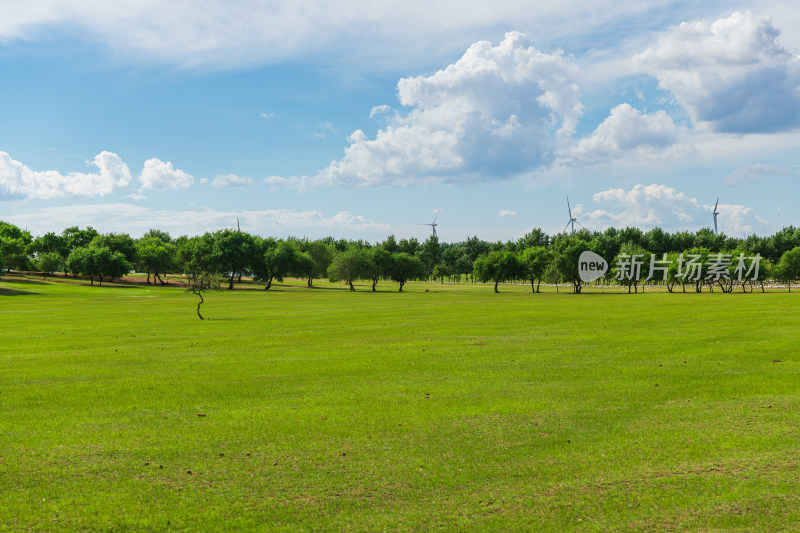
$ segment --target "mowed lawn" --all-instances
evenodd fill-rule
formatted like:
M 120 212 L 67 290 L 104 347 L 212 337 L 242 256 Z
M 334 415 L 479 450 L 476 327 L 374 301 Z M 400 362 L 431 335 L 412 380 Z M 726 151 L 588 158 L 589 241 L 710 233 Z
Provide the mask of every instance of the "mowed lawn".
M 195 316 L 196 297 L 173 287 L 98 286 L 6 278 L 0 281 L 0 529 L 365 531 L 490 530 L 771 530 L 800 528 L 800 293 L 604 294 L 531 293 L 529 287 L 504 285 L 496 295 L 490 285 L 408 284 L 404 293 L 382 281 L 377 293 L 324 283 L 315 289 L 277 284 L 272 290 L 234 290 L 207 294 L 203 322 Z

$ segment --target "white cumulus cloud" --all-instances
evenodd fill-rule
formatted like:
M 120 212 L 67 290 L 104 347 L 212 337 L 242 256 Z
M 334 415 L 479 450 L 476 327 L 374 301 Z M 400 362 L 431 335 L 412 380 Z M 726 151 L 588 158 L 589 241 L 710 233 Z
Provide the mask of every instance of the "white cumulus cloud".
M 458 61 L 432 75 L 400 79 L 397 89 L 398 100 L 409 111 L 395 114 L 373 140 L 360 130 L 351 133 L 343 159 L 333 162 L 314 177 L 283 180 L 271 177 L 271 183 L 304 187 L 323 185 L 365 186 L 402 185 L 428 180 L 450 183 L 462 183 L 490 176 L 500 179 L 539 167 L 550 161 L 555 141 L 573 133 L 582 109 L 574 80 L 575 68 L 570 59 L 560 52 L 548 54 L 535 49 L 526 36 L 518 32 L 509 32 L 498 46 L 485 41 L 474 43 Z
M 562 159 L 576 162 L 593 163 L 611 160 L 624 156 L 628 158 L 639 156 L 656 156 L 671 153 L 667 149 L 678 144 L 686 133 L 685 129 L 676 125 L 668 114 L 664 110 L 649 114 L 643 113 L 624 102 L 612 109 L 610 114 L 593 132 L 562 151 Z
M 688 230 L 695 230 L 701 227 L 713 227 L 712 211 L 714 203 L 704 204 L 696 199 L 669 186 L 656 184 L 648 185 L 638 184 L 628 190 L 613 188 L 593 194 L 593 200 L 600 208 L 583 214 L 583 219 L 588 226 L 596 228 L 636 226 L 645 228 L 658 226 L 669 231 Z M 718 219 L 720 232 L 732 235 L 739 236 L 766 229 L 765 222 L 757 216 L 752 208 L 740 205 L 720 203 L 718 207 L 720 214 Z
M 180 170 L 174 168 L 171 162 L 164 162 L 157 158 L 151 158 L 146 161 L 143 169 L 139 177 L 139 181 L 144 189 L 177 189 L 186 188 L 192 185 L 194 177 Z
M 35 171 L 22 163 L 13 159 L 7 152 L 0 151 L 0 199 L 21 199 L 25 198 L 48 199 L 67 196 L 78 196 L 87 197 L 104 196 L 113 192 L 116 187 L 123 187 L 129 184 L 131 175 L 128 167 L 117 154 L 106 151 L 101 152 L 91 162 L 87 161 L 87 165 L 96 167 L 98 171 L 92 173 L 72 172 L 65 175 L 53 170 L 43 171 Z
M 506 209 L 501 209 L 498 214 L 498 215 L 502 217 L 511 216 L 516 216 L 518 212 Z
M 772 132 L 796 128 L 800 123 L 800 60 L 797 55 L 786 50 L 779 42 L 779 31 L 768 18 L 749 13 L 739 13 L 711 22 L 704 21 L 687 23 L 672 28 L 661 36 L 658 43 L 635 56 L 633 62 L 638 69 L 657 78 L 661 88 L 672 92 L 679 103 L 686 107 L 695 123 L 719 132 L 741 133 Z

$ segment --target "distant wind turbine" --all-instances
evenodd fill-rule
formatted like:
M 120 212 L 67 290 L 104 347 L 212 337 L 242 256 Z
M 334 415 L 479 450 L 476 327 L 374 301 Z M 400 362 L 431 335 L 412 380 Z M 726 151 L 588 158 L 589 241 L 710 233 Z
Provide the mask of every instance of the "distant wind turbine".
M 437 211 L 432 223 L 420 224 L 421 225 L 427 225 L 432 227 L 432 234 L 433 236 L 437 236 L 436 227 L 437 227 L 436 220 L 437 219 L 440 212 L 441 212 L 442 208 L 438 208 L 440 209 Z
M 577 218 L 572 215 L 568 197 L 567 197 L 569 220 L 567 224 L 565 226 L 564 230 L 571 226 L 571 232 L 574 233 L 574 225 L 576 224 L 581 225 L 577 220 Z
M 712 212 L 714 223 L 714 228 L 715 234 L 718 234 L 718 225 L 717 218 L 719 214 L 718 210 L 717 210 L 719 199 L 718 197 Z

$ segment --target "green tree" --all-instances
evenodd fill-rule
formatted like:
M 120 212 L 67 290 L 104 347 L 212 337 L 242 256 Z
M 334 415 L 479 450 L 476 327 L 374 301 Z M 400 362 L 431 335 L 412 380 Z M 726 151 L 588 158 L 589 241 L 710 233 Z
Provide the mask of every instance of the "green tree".
M 64 260 L 61 255 L 55 252 L 48 252 L 37 255 L 37 266 L 39 271 L 42 272 L 45 277 L 48 275 L 52 275 L 56 272 L 61 271 L 64 267 Z
M 494 282 L 494 292 L 498 293 L 498 285 L 499 283 L 516 279 L 522 274 L 519 261 L 516 255 L 512 252 L 505 250 L 495 250 L 481 256 L 475 261 L 473 274 L 476 280 L 481 283 L 490 282 Z
M 315 278 L 321 278 L 327 275 L 327 271 L 333 257 L 333 248 L 321 240 L 308 242 L 304 248 L 304 252 L 308 254 L 313 263 L 313 267 L 307 281 L 308 286 L 312 288 L 312 280 Z
M 200 301 L 198 302 L 196 310 L 198 316 L 202 321 L 204 318 L 200 312 L 200 307 L 204 302 L 203 293 L 205 292 L 221 290 L 219 274 L 215 272 L 210 272 L 199 268 L 199 264 L 194 264 L 190 263 L 187 275 L 187 283 L 186 290 L 198 296 Z
M 372 291 L 376 292 L 376 286 L 379 280 L 388 276 L 388 272 L 391 265 L 391 254 L 386 250 L 379 246 L 369 250 L 369 261 L 367 265 L 367 277 L 372 281 Z
M 153 283 L 158 280 L 161 285 L 165 284 L 159 273 L 167 273 L 175 268 L 176 258 L 176 247 L 172 243 L 164 241 L 156 236 L 150 235 L 146 235 L 136 241 L 136 254 L 138 267 L 146 271 L 147 275 L 146 283 L 150 284 L 151 271 L 153 274 Z
M 41 254 L 54 253 L 59 255 L 63 262 L 68 257 L 70 249 L 67 238 L 61 235 L 51 232 L 36 238 L 27 246 L 27 254 L 38 258 Z
M 120 252 L 130 264 L 136 264 L 137 258 L 137 242 L 129 235 L 124 233 L 120 234 L 112 233 L 108 233 L 95 236 L 90 243 L 89 246 L 100 248 L 107 247 L 113 252 Z
M 650 254 L 640 246 L 632 242 L 626 242 L 621 247 L 619 253 L 614 259 L 614 265 L 611 269 L 611 274 L 618 284 L 627 288 L 629 294 L 633 287 L 638 294 L 638 285 L 645 279 L 648 274 L 650 265 Z
M 453 272 L 447 264 L 443 263 L 438 263 L 434 268 L 431 276 L 435 279 L 440 279 L 440 283 L 444 283 L 444 278 L 452 276 Z
M 532 291 L 537 293 L 540 292 L 539 286 L 544 276 L 550 261 L 550 255 L 548 251 L 544 246 L 537 245 L 525 248 L 519 259 L 521 268 L 526 278 L 530 280 Z M 533 285 L 536 280 L 536 286 Z
M 593 250 L 588 242 L 578 237 L 573 237 L 569 236 L 558 241 L 553 248 L 553 256 L 552 263 L 559 272 L 561 281 L 572 283 L 574 293 L 579 294 L 582 289 L 583 283 L 580 277 L 579 268 L 579 259 L 581 252 L 589 250 L 598 253 L 596 250 Z
M 255 244 L 252 236 L 245 232 L 237 230 L 226 229 L 214 232 L 213 260 L 218 267 L 220 272 L 226 272 L 229 276 L 229 282 L 228 289 L 233 290 L 236 274 L 241 272 L 252 262 Z
M 261 242 L 261 249 L 265 250 L 259 259 L 251 265 L 255 279 L 261 281 L 266 281 L 265 291 L 270 289 L 274 279 L 283 282 L 283 278 L 293 274 L 300 274 L 305 277 L 310 266 L 313 263 L 309 255 L 301 252 L 296 241 L 281 241 L 277 242 L 271 239 L 267 239 Z
M 773 275 L 777 280 L 786 282 L 790 293 L 792 281 L 800 279 L 800 247 L 796 247 L 783 253 L 780 259 L 774 268 Z
M 130 264 L 125 260 L 124 255 L 119 252 L 113 252 L 107 247 L 79 247 L 72 250 L 67 260 L 67 266 L 72 273 L 90 276 L 90 284 L 94 285 L 94 278 L 97 277 L 101 285 L 104 277 L 109 277 L 112 281 L 113 278 L 122 276 L 130 270 Z
M 371 259 L 370 254 L 366 249 L 356 248 L 352 248 L 334 256 L 328 271 L 330 281 L 334 282 L 342 280 L 348 283 L 351 292 L 356 290 L 353 284 L 354 280 L 366 278 L 369 274 Z
M 426 267 L 427 272 L 430 273 L 435 265 L 441 261 L 441 248 L 438 237 L 435 235 L 431 235 L 422 245 L 419 251 L 419 255 L 421 260 Z
M 29 257 L 26 251 L 27 247 L 24 238 L 16 238 L 4 236 L 0 236 L 0 269 L 6 269 L 7 271 L 16 270 L 27 270 L 30 265 Z
M 705 278 L 707 271 L 708 263 L 708 259 L 710 252 L 707 248 L 697 247 L 686 250 L 680 254 L 678 262 L 679 275 L 682 284 L 694 284 L 696 293 L 702 292 L 702 288 L 705 284 Z
M 391 261 L 388 273 L 390 279 L 399 284 L 399 292 L 402 292 L 405 284 L 409 281 L 421 278 L 425 273 L 425 268 L 419 257 L 403 252 L 399 252 L 391 255 Z

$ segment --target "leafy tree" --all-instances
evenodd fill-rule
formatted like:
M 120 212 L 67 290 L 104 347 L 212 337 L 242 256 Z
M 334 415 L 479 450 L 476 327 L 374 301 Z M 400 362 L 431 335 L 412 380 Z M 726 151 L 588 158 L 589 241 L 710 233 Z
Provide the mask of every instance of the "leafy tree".
M 648 274 L 650 263 L 650 253 L 645 250 L 640 246 L 632 242 L 626 242 L 620 249 L 619 253 L 614 260 L 614 265 L 611 270 L 612 275 L 618 284 L 628 288 L 630 294 L 632 286 L 638 294 L 638 285 Z
M 434 265 L 438 264 L 441 260 L 441 248 L 438 237 L 435 235 L 431 235 L 422 245 L 419 251 L 419 255 L 421 260 L 426 267 L 428 272 L 430 273 Z
M 120 252 L 130 264 L 135 264 L 137 259 L 137 242 L 129 235 L 124 233 L 120 234 L 112 233 L 108 233 L 95 236 L 90 243 L 89 246 L 100 248 L 107 247 L 113 252 Z
M 391 254 L 395 253 L 399 251 L 399 246 L 394 235 L 390 234 L 379 246 Z
M 549 243 L 549 237 L 539 228 L 534 228 L 520 239 L 517 244 L 517 248 L 524 251 L 525 250 L 532 247 L 546 247 Z
M 351 291 L 356 291 L 352 281 L 367 277 L 369 274 L 371 259 L 370 254 L 366 249 L 353 248 L 335 255 L 328 271 L 330 281 L 334 282 L 342 280 L 347 282 Z
M 235 279 L 237 272 L 242 272 L 252 260 L 255 248 L 255 244 L 252 236 L 247 233 L 236 230 L 227 229 L 218 231 L 214 233 L 213 259 L 221 272 L 225 272 L 229 274 L 229 281 L 228 290 L 233 289 Z
M 216 272 L 211 272 L 200 269 L 190 268 L 187 274 L 187 286 L 186 290 L 198 296 L 200 300 L 197 305 L 196 311 L 199 318 L 202 320 L 204 319 L 200 312 L 200 308 L 204 301 L 203 294 L 204 292 L 221 290 L 219 276 Z
M 402 292 L 405 284 L 411 280 L 418 279 L 423 276 L 425 272 L 425 268 L 421 260 L 417 257 L 404 252 L 399 252 L 391 255 L 391 261 L 388 273 L 390 279 L 399 284 L 399 292 Z
M 217 272 L 213 263 L 213 236 L 209 233 L 205 233 L 204 235 L 191 237 L 181 237 L 176 240 L 176 268 L 187 275 L 191 272 Z
M 318 240 L 307 243 L 304 247 L 304 252 L 307 253 L 313 263 L 313 268 L 308 277 L 308 286 L 312 288 L 312 282 L 313 278 L 319 278 L 323 277 L 327 274 L 327 270 L 333 258 L 333 249 L 322 240 Z
M 61 255 L 55 252 L 47 252 L 40 254 L 37 258 L 37 263 L 38 269 L 45 277 L 48 275 L 52 275 L 56 272 L 61 271 L 64 267 L 64 260 Z
M 643 248 L 649 251 L 659 257 L 663 257 L 663 254 L 672 251 L 670 248 L 671 243 L 670 235 L 658 226 L 645 233 L 643 241 Z
M 417 239 L 413 237 L 409 239 L 401 239 L 398 244 L 399 251 L 412 255 L 417 255 L 419 251 L 420 247 L 420 243 Z
M 687 250 L 680 254 L 678 263 L 679 275 L 683 284 L 694 284 L 696 292 L 701 292 L 704 284 L 708 266 L 708 259 L 710 252 L 707 248 L 695 247 Z
M 439 263 L 433 268 L 432 277 L 435 279 L 439 278 L 441 283 L 444 283 L 444 278 L 452 276 L 453 272 L 447 264 L 443 263 Z
M 494 250 L 485 255 L 480 256 L 474 263 L 474 276 L 476 280 L 482 283 L 489 282 L 494 282 L 494 292 L 498 294 L 498 283 L 516 279 L 521 275 L 520 263 L 516 255 L 512 252 L 505 250 Z
M 77 226 L 73 226 L 68 228 L 67 228 L 62 232 L 62 236 L 66 238 L 68 243 L 68 247 L 70 251 L 78 247 L 87 247 L 91 242 L 99 233 L 93 227 L 89 226 L 86 229 L 82 230 Z
M 251 264 L 255 280 L 266 281 L 265 290 L 269 290 L 274 279 L 282 282 L 284 277 L 298 273 L 305 277 L 313 266 L 313 262 L 308 254 L 301 252 L 296 241 L 281 241 L 277 242 L 272 239 L 264 239 L 261 244 L 261 249 L 266 251 Z
M 22 237 L 16 238 L 5 236 L 0 236 L 0 269 L 6 269 L 7 271 L 16 270 L 27 270 L 30 265 L 29 261 L 29 257 L 26 251 L 26 246 L 25 241 Z
M 789 291 L 791 293 L 791 281 L 800 279 L 800 247 L 796 247 L 783 253 L 779 261 L 774 268 L 773 274 L 776 279 L 787 283 Z
M 476 236 L 472 237 L 468 237 L 464 244 L 464 250 L 471 267 L 474 265 L 475 260 L 480 256 L 489 252 L 490 250 L 490 244 L 481 240 Z
M 38 257 L 42 254 L 51 253 L 55 253 L 59 255 L 63 262 L 68 257 L 70 249 L 67 238 L 62 235 L 58 235 L 52 232 L 35 238 L 27 247 L 27 254 Z
M 376 286 L 379 280 L 387 276 L 391 265 L 391 254 L 386 250 L 381 247 L 375 247 L 369 251 L 369 261 L 367 265 L 367 276 L 372 282 L 372 291 L 376 292 Z
M 112 252 L 108 247 L 79 247 L 72 250 L 67 260 L 67 266 L 71 272 L 91 277 L 90 278 L 90 284 L 94 285 L 94 278 L 97 276 L 101 285 L 104 277 L 114 278 L 119 277 L 130 271 L 130 265 L 120 252 Z
M 175 267 L 176 257 L 176 246 L 169 242 L 166 242 L 154 235 L 146 235 L 136 241 L 136 255 L 138 259 L 137 263 L 141 269 L 147 271 L 147 278 L 146 283 L 150 284 L 150 276 L 153 271 L 153 282 L 158 280 L 161 285 L 165 284 L 159 273 L 165 273 L 171 270 Z
M 525 249 L 519 258 L 522 271 L 526 278 L 530 280 L 531 286 L 533 292 L 539 292 L 539 286 L 544 276 L 550 261 L 550 255 L 547 249 L 543 246 L 532 246 Z M 534 281 L 537 282 L 534 288 Z
M 579 260 L 580 254 L 587 250 L 597 252 L 593 250 L 588 242 L 578 237 L 567 237 L 559 241 L 554 247 L 553 263 L 560 274 L 560 279 L 573 284 L 573 292 L 577 294 L 581 292 L 583 284 L 579 274 Z
M 554 284 L 558 293 L 559 284 L 564 282 L 563 276 L 561 271 L 555 261 L 551 260 L 546 269 L 544 273 L 544 278 L 543 278 L 546 283 Z

